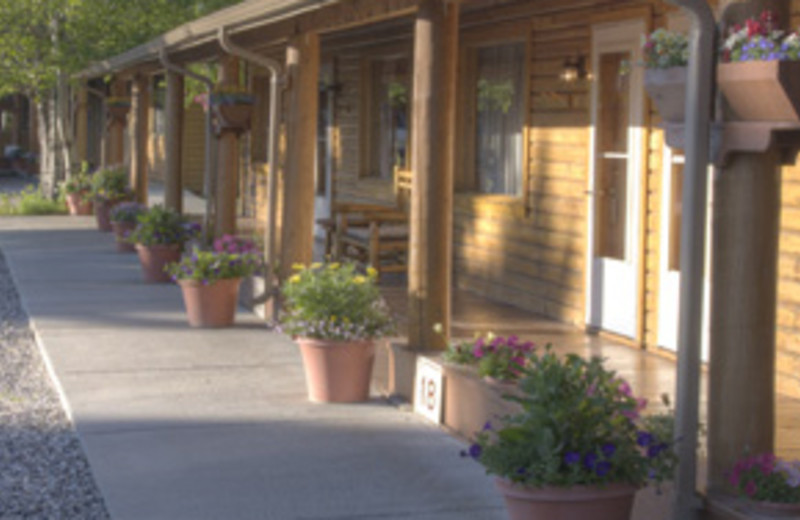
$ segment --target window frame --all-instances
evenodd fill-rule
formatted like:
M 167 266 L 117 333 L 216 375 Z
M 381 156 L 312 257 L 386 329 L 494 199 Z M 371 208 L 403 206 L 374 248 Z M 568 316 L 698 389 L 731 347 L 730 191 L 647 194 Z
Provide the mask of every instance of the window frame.
M 483 202 L 494 202 L 500 204 L 513 204 L 516 210 L 527 205 L 530 195 L 530 163 L 531 95 L 532 21 L 519 21 L 495 24 L 466 31 L 461 35 L 461 43 L 459 53 L 459 83 L 457 121 L 457 141 L 459 149 L 456 162 L 455 185 L 456 195 L 462 198 L 479 199 Z M 519 194 L 484 193 L 479 190 L 478 174 L 476 162 L 477 116 L 477 53 L 479 49 L 510 44 L 522 44 L 524 48 L 522 98 L 522 139 L 520 183 Z

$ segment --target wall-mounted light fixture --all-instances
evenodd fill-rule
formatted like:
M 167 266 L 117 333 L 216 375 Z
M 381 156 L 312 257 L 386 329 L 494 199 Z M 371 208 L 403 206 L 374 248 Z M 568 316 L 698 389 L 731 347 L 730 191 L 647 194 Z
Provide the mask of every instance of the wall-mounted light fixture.
M 564 62 L 563 68 L 560 74 L 560 79 L 565 82 L 570 83 L 581 80 L 591 79 L 586 67 L 586 61 L 585 56 L 577 56 L 573 58 L 566 58 Z

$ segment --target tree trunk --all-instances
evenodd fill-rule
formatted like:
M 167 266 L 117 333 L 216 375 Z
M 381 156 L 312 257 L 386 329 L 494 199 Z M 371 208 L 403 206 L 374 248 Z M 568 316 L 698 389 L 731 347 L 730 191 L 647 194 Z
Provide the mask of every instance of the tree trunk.
M 53 132 L 51 131 L 50 118 L 52 100 L 50 96 L 36 101 L 37 129 L 40 152 L 39 160 L 40 180 L 40 188 L 44 194 L 50 197 L 54 197 L 56 180 L 55 175 L 55 145 Z
M 73 123 L 72 112 L 70 108 L 71 91 L 65 74 L 61 73 L 59 75 L 56 97 L 57 104 L 55 112 L 55 127 L 57 143 L 60 152 L 59 159 L 60 168 L 58 168 L 59 177 L 68 178 L 78 167 L 74 163 L 75 153 L 74 155 Z

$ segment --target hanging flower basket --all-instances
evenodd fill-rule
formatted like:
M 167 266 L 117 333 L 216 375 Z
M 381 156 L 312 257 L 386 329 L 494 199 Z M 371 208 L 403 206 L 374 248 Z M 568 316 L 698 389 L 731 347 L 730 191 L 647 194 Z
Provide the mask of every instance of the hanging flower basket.
M 743 121 L 800 122 L 800 61 L 774 61 L 752 61 L 723 63 L 718 66 L 718 82 L 720 90 L 737 118 Z
M 211 100 L 211 104 L 215 118 L 216 127 L 218 132 L 229 131 L 240 133 L 249 129 L 254 106 L 254 99 L 250 94 L 245 92 L 236 91 L 234 92 L 219 92 L 212 94 Z
M 645 74 L 644 87 L 664 122 L 669 123 L 683 123 L 685 116 L 687 73 L 687 67 L 673 67 L 664 69 L 646 69 Z
M 131 108 L 131 102 L 129 98 L 119 97 L 110 97 L 106 99 L 106 105 L 109 115 L 112 120 L 122 122 L 124 123 Z

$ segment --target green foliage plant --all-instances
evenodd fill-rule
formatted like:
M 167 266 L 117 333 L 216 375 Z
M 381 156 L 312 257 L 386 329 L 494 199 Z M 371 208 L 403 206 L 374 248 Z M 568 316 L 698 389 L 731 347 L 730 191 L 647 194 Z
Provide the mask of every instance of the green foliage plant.
M 110 221 L 113 222 L 131 224 L 137 224 L 139 216 L 147 211 L 147 206 L 135 202 L 123 202 L 113 207 L 109 213 Z
M 643 55 L 643 65 L 649 69 L 665 69 L 675 67 L 684 67 L 687 65 L 689 56 L 689 48 L 687 36 L 681 33 L 669 31 L 662 29 L 658 29 L 643 38 L 643 43 L 642 47 Z
M 88 196 L 91 194 L 92 188 L 92 179 L 88 172 L 88 164 L 84 162 L 81 168 L 78 172 L 74 173 L 63 183 L 62 187 L 64 194 L 80 194 Z
M 41 190 L 36 188 L 32 185 L 28 185 L 19 194 L 0 194 L 0 215 L 8 216 L 13 215 L 31 216 L 42 215 L 57 215 L 66 213 L 67 209 L 63 198 L 52 199 L 45 195 Z
M 502 381 L 514 381 L 523 374 L 522 369 L 526 366 L 528 358 L 535 347 L 533 343 L 529 341 L 522 342 L 515 334 L 505 337 L 489 333 L 485 335 L 478 335 L 473 341 L 459 342 L 451 342 L 443 355 L 443 360 L 457 364 L 475 366 L 481 377 L 490 378 Z
M 211 284 L 220 279 L 230 279 L 241 278 L 249 276 L 259 269 L 261 263 L 259 255 L 252 253 L 232 253 L 216 251 L 203 251 L 196 248 L 191 255 L 184 256 L 180 262 L 170 264 L 165 268 L 174 281 L 185 280 L 192 280 L 207 285 Z
M 329 264 L 315 263 L 307 267 L 299 264 L 294 266 L 294 274 L 283 284 L 282 289 L 286 304 L 286 311 L 282 317 L 282 329 L 292 336 L 326 340 L 343 341 L 376 339 L 391 333 L 394 324 L 376 283 L 377 271 L 368 267 L 366 274 L 361 274 L 353 263 L 344 264 L 334 263 Z
M 190 240 L 197 238 L 200 231 L 199 226 L 188 221 L 182 216 L 173 210 L 165 208 L 161 205 L 156 205 L 137 217 L 137 226 L 128 237 L 129 242 L 146 246 L 177 244 L 181 245 Z
M 640 487 L 652 481 L 661 482 L 672 475 L 677 461 L 673 448 L 673 421 L 670 412 L 646 417 L 641 415 L 647 404 L 647 400 L 635 398 L 627 382 L 605 368 L 599 358 L 587 360 L 575 355 L 557 356 L 548 344 L 543 353 L 532 353 L 519 382 L 519 394 L 504 397 L 520 405 L 523 412 L 505 419 L 501 427 L 496 429 L 490 422 L 477 434 L 475 443 L 463 453 L 475 459 L 485 466 L 487 472 L 526 486 L 535 487 L 551 486 L 562 487 L 622 483 Z
M 770 453 L 753 456 L 747 456 L 738 461 L 728 475 L 729 482 L 736 495 L 755 501 L 789 504 L 800 504 L 800 460 L 783 460 Z
M 131 197 L 131 191 L 128 186 L 128 177 L 126 169 L 120 166 L 102 169 L 93 174 L 92 181 L 92 194 L 96 200 L 101 201 L 114 202 L 126 199 Z

